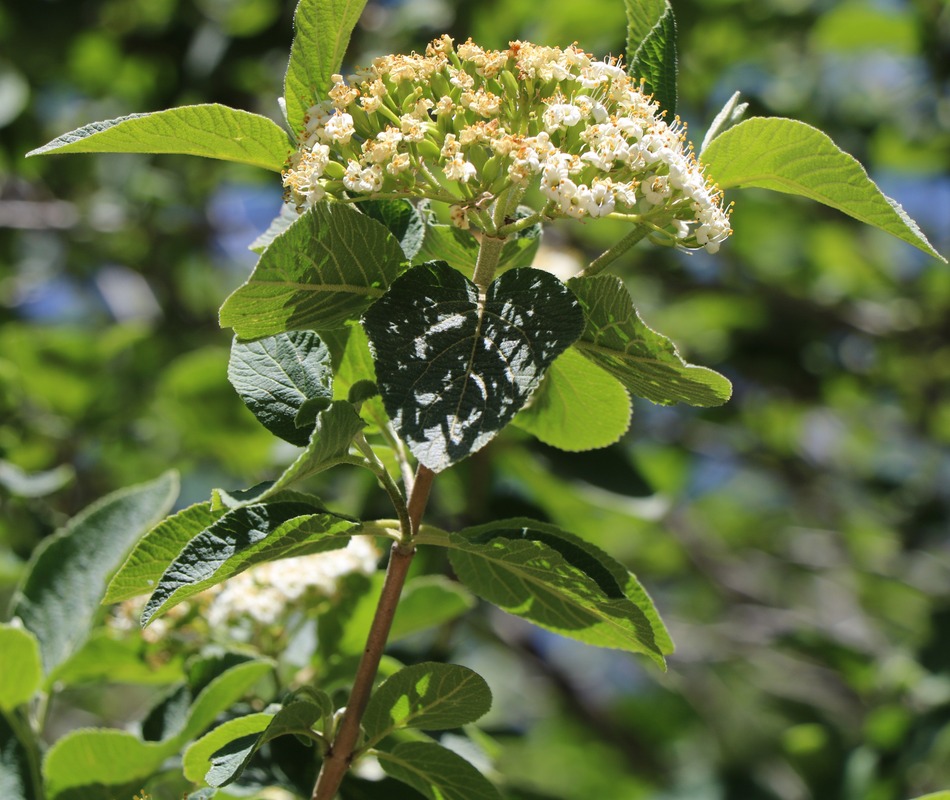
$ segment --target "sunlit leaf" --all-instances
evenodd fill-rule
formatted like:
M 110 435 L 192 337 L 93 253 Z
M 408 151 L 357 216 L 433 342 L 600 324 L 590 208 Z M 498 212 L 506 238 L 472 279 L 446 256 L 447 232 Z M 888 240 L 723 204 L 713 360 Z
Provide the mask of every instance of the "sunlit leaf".
M 6 624 L 0 624 L 0 674 L 3 678 L 0 682 L 0 711 L 9 711 L 25 703 L 32 698 L 40 686 L 42 678 L 42 669 L 39 642 L 29 631 Z
M 245 715 L 224 722 L 198 739 L 189 746 L 183 755 L 182 764 L 184 776 L 194 783 L 202 782 L 211 766 L 211 759 L 213 754 L 232 741 L 253 737 L 255 742 L 274 717 L 275 712 L 269 711 Z

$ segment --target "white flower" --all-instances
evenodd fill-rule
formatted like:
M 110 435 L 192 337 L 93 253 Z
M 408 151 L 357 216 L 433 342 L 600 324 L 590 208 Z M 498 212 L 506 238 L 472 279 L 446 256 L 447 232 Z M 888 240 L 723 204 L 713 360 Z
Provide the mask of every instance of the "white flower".
M 344 112 L 340 112 L 331 117 L 323 129 L 326 137 L 339 144 L 347 144 L 355 131 L 352 116 Z

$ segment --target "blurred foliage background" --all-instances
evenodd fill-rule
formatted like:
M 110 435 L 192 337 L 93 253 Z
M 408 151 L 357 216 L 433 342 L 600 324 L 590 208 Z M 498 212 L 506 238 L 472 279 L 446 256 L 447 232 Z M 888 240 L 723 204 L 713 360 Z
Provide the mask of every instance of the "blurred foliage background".
M 406 661 L 443 657 L 481 670 L 497 697 L 485 727 L 499 745 L 497 764 L 511 798 L 586 800 L 903 800 L 950 785 L 950 267 L 822 207 L 759 191 L 735 195 L 734 236 L 716 257 L 639 247 L 620 266 L 647 323 L 674 339 L 689 360 L 721 370 L 735 383 L 735 398 L 722 409 L 661 408 L 637 402 L 631 433 L 610 449 L 577 455 L 555 452 L 514 431 L 437 482 L 432 521 L 463 525 L 521 512 L 553 521 L 619 556 L 650 589 L 679 646 L 666 675 L 628 656 L 585 648 L 485 611 L 399 652 Z M 23 160 L 24 152 L 89 121 L 197 102 L 219 102 L 280 118 L 277 103 L 292 32 L 289 0 L 35 0 L 0 5 L 0 599 L 6 601 L 32 549 L 69 516 L 106 492 L 176 467 L 183 471 L 183 504 L 205 498 L 213 485 L 246 486 L 271 476 L 294 455 L 259 427 L 226 382 L 229 334 L 217 327 L 216 308 L 254 265 L 247 245 L 279 210 L 281 191 L 273 175 L 185 157 L 73 156 Z M 673 0 L 680 28 L 680 109 L 696 142 L 729 94 L 740 89 L 753 114 L 796 117 L 824 130 L 918 221 L 939 252 L 950 254 L 950 8 L 940 0 Z M 383 53 L 419 49 L 441 31 L 497 48 L 517 37 L 548 45 L 577 43 L 598 55 L 623 52 L 625 26 L 621 0 L 481 0 L 371 1 L 353 41 L 351 66 Z M 605 222 L 549 229 L 541 256 L 553 270 L 590 258 L 623 233 Z M 345 511 L 372 513 L 383 501 L 362 476 L 344 473 L 319 490 Z

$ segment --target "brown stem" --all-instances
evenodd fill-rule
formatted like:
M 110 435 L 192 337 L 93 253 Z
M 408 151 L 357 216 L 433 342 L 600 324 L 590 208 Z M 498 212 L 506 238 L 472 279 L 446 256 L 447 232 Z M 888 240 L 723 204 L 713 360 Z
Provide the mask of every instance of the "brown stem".
M 333 800 L 344 776 L 350 766 L 359 737 L 361 720 L 370 697 L 373 685 L 387 641 L 402 589 L 415 552 L 412 537 L 418 530 L 434 477 L 432 470 L 420 465 L 413 484 L 408 504 L 409 518 L 409 530 L 403 530 L 401 540 L 393 545 L 385 579 L 373 621 L 357 671 L 347 706 L 334 739 L 326 754 L 310 800 Z

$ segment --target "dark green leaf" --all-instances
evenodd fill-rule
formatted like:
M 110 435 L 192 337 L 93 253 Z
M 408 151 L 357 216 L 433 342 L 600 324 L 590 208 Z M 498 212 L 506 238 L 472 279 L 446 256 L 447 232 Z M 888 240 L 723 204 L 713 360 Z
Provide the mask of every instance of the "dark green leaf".
M 269 431 L 295 445 L 306 446 L 314 426 L 312 418 L 309 425 L 297 426 L 297 415 L 306 402 L 321 399 L 329 403 L 332 393 L 332 375 L 329 351 L 313 331 L 294 331 L 250 342 L 241 342 L 236 337 L 232 344 L 228 373 L 229 380 L 246 405 Z
M 324 100 L 332 87 L 331 76 L 339 71 L 352 32 L 366 4 L 366 0 L 299 0 L 294 16 L 295 33 L 284 83 L 284 95 L 288 123 L 295 134 L 303 130 L 305 114 L 314 103 Z
M 579 352 L 619 380 L 634 395 L 664 405 L 682 402 L 697 406 L 716 406 L 726 402 L 731 395 L 731 385 L 727 379 L 710 369 L 687 364 L 678 354 L 672 342 L 649 328 L 640 318 L 622 281 L 618 277 L 603 275 L 570 279 L 568 284 L 579 300 L 588 319 L 584 333 L 575 346 Z
M 426 540 L 450 548 L 450 560 L 459 579 L 476 594 L 505 610 L 545 628 L 589 644 L 647 654 L 663 667 L 664 656 L 672 651 L 672 644 L 651 600 L 633 575 L 600 549 L 553 526 L 525 519 L 501 521 L 451 534 L 444 540 Z
M 443 262 L 416 266 L 398 278 L 387 294 L 364 314 L 365 325 L 374 353 L 378 385 L 394 427 L 421 463 L 438 473 L 484 446 L 510 421 L 535 390 L 551 362 L 577 338 L 584 325 L 576 300 L 561 282 L 548 273 L 528 268 L 509 271 L 492 283 L 482 304 L 476 285 Z
M 167 473 L 154 481 L 114 492 L 90 506 L 35 550 L 24 580 L 14 596 L 12 611 L 38 639 L 45 672 L 49 673 L 80 647 L 87 637 L 101 603 L 107 582 L 133 544 L 168 512 L 178 492 L 178 479 L 175 473 Z
M 490 689 L 482 677 L 468 668 L 456 665 L 427 662 L 404 668 L 384 681 L 372 695 L 363 718 L 363 725 L 370 747 L 397 729 L 408 727 L 426 730 L 439 730 L 455 728 L 477 720 L 490 709 L 492 700 Z
M 300 216 L 293 205 L 284 203 L 281 207 L 280 211 L 265 231 L 258 236 L 247 248 L 257 253 L 263 253 L 276 238 L 287 230 Z
M 194 155 L 246 164 L 280 172 L 283 168 L 292 149 L 286 133 L 273 121 L 263 116 L 217 104 L 207 104 L 181 107 L 152 113 L 138 114 L 90 124 L 66 134 L 27 154 L 29 156 L 53 153 L 164 153 Z
M 10 625 L 0 624 L 0 677 L 0 711 L 9 711 L 29 701 L 38 690 L 42 680 L 42 667 L 39 644 L 35 636 L 28 631 Z
M 629 427 L 632 408 L 626 389 L 613 377 L 595 364 L 581 356 L 575 348 L 571 348 L 557 358 L 548 371 L 541 385 L 532 397 L 529 405 L 515 417 L 513 424 L 531 433 L 547 444 L 567 451 L 580 451 L 605 447 L 617 441 Z
M 26 748 L 36 744 L 25 744 L 20 741 L 5 715 L 0 712 L 0 796 L 5 800 L 43 800 L 43 796 L 38 796 L 36 790 L 43 787 L 34 787 L 30 766 L 30 757 Z M 29 728 L 24 717 L 23 728 Z
M 218 584 L 258 563 L 320 552 L 345 546 L 348 537 L 359 529 L 359 524 L 330 513 L 314 513 L 311 505 L 294 502 L 274 502 L 245 506 L 229 511 L 219 520 L 187 543 L 180 553 L 164 572 L 142 615 L 143 625 L 183 600 L 211 586 Z
M 426 227 L 423 215 L 410 201 L 403 199 L 384 199 L 364 202 L 359 205 L 362 212 L 383 224 L 399 241 L 406 259 L 410 261 L 417 256 L 422 246 L 426 232 Z
M 666 0 L 624 0 L 627 22 L 627 32 L 625 58 L 628 64 L 632 63 L 638 49 L 658 23 L 665 12 L 669 4 Z
M 721 188 L 761 188 L 805 197 L 836 209 L 862 222 L 887 232 L 937 258 L 946 261 L 931 245 L 915 223 L 896 202 L 882 194 L 861 165 L 853 157 L 839 149 L 826 134 L 800 121 L 777 118 L 751 118 L 734 126 L 714 139 L 703 152 L 702 159 L 708 174 Z
M 432 742 L 403 742 L 390 751 L 377 753 L 382 768 L 389 775 L 409 785 L 431 800 L 501 800 L 501 796 L 492 784 L 466 760 L 452 751 Z
M 643 80 L 647 91 L 653 94 L 660 106 L 667 111 L 670 119 L 675 115 L 677 98 L 677 34 L 674 14 L 670 2 L 664 2 L 664 9 L 654 25 L 642 40 L 629 60 L 628 71 L 632 76 Z M 650 0 L 646 5 L 652 10 L 656 0 Z M 626 0 L 629 15 L 630 6 L 637 0 Z M 628 24 L 628 54 L 630 45 L 630 28 Z
M 397 274 L 405 258 L 398 242 L 381 223 L 344 204 L 316 204 L 303 214 L 264 251 L 248 281 L 228 297 L 220 311 L 221 326 L 232 327 L 241 339 L 253 339 L 299 329 L 333 329 L 356 319 L 371 302 L 383 294 Z
M 209 527 L 223 515 L 224 508 L 213 511 L 210 504 L 205 502 L 189 506 L 161 522 L 140 539 L 110 582 L 103 603 L 114 603 L 154 591 L 165 569 L 178 555 L 187 542 Z

